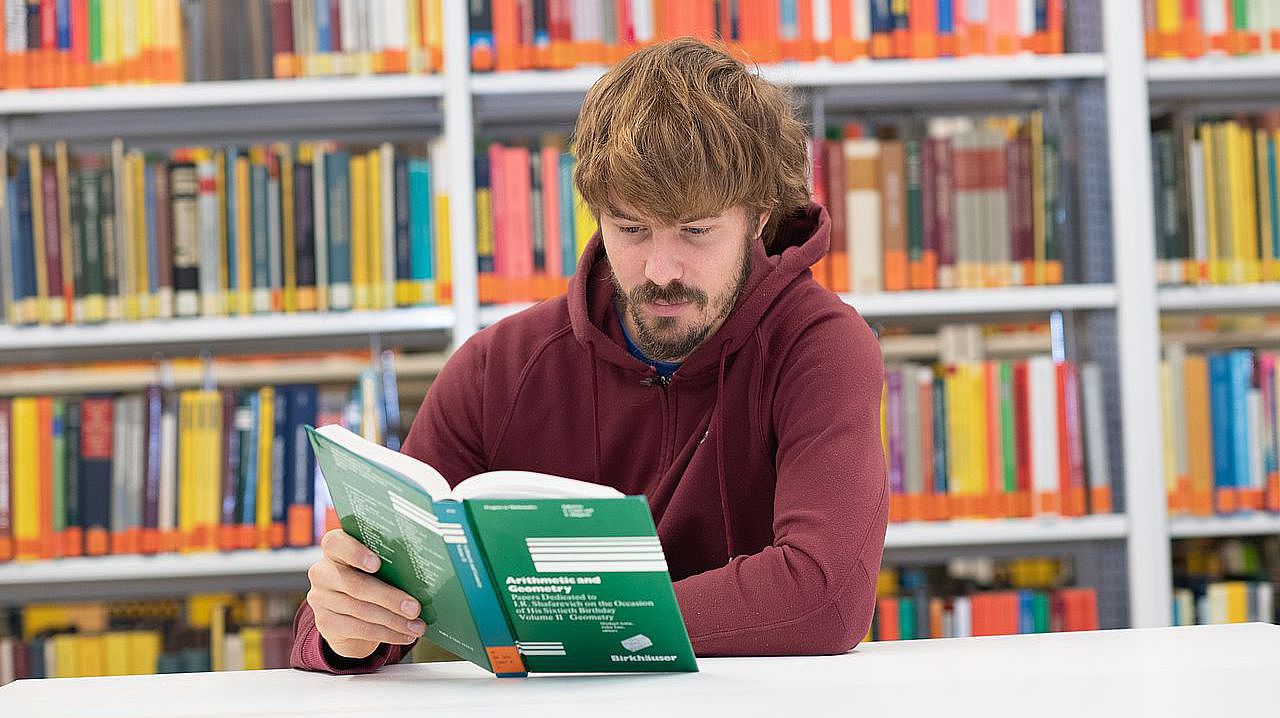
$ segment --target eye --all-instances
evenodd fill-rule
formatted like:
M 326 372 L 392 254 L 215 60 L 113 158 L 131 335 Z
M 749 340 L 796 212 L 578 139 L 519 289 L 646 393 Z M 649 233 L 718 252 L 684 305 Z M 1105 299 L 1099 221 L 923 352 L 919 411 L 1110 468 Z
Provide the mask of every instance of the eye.
M 620 226 L 618 228 L 621 233 L 631 235 L 639 234 L 646 229 L 642 226 Z
M 682 229 L 687 233 L 694 236 L 702 236 L 710 232 L 710 228 L 706 227 L 686 227 Z

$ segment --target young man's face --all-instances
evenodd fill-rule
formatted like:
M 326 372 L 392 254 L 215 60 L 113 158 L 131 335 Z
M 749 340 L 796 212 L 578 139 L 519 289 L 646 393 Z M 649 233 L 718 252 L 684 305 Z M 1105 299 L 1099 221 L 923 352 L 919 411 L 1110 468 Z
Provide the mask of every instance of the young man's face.
M 676 225 L 659 225 L 626 206 L 613 213 L 601 212 L 600 225 L 604 246 L 613 270 L 613 278 L 618 304 L 632 338 L 646 356 L 653 360 L 680 362 L 717 330 L 732 309 L 738 292 L 749 273 L 749 246 L 758 239 L 769 215 L 758 216 L 738 206 L 712 217 L 694 218 Z

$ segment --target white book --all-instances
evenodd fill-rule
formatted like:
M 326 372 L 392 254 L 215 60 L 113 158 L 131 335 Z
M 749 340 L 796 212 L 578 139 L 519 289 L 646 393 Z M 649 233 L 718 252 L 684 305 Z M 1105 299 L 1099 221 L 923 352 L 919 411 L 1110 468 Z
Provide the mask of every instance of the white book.
M 42 648 L 44 663 L 44 675 L 47 677 L 70 677 L 61 675 L 57 660 L 57 644 L 56 639 L 44 640 Z M 60 670 L 66 670 L 69 668 L 64 666 Z
M 128 477 L 129 467 L 127 462 L 129 437 L 126 405 L 128 397 L 118 397 L 112 400 L 112 442 L 111 495 L 109 534 L 113 536 L 124 529 L 128 524 Z
M 850 290 L 856 294 L 867 294 L 882 291 L 882 214 L 879 174 L 880 142 L 873 138 L 851 138 L 844 140 L 843 147 L 846 170 L 846 235 L 849 254 Z
M 0 686 L 4 686 L 16 680 L 16 668 L 14 663 L 13 652 L 14 646 L 16 639 L 12 637 L 4 637 L 0 639 Z
M 1203 2 L 1201 6 L 1201 24 L 1206 38 L 1223 35 L 1227 32 L 1226 2 Z M 1209 47 L 1208 52 L 1221 54 L 1223 50 Z
M 223 671 L 236 671 L 245 670 L 244 655 L 244 641 L 239 633 L 224 635 L 222 657 Z
M 223 244 L 219 218 L 220 210 L 216 191 L 204 191 L 203 187 L 213 187 L 216 180 L 216 169 L 211 155 L 203 157 L 197 165 L 198 184 L 201 188 L 197 196 L 198 228 L 200 259 L 198 282 L 203 316 L 218 316 L 225 313 L 222 270 L 222 260 Z
M 317 311 L 327 311 L 329 307 L 328 239 L 327 234 L 327 198 L 325 174 L 325 153 L 322 145 L 317 144 L 313 155 L 312 172 L 313 220 Z
M 173 532 L 177 527 L 177 467 L 178 439 L 176 407 L 177 395 L 172 392 L 165 396 L 160 425 L 161 447 L 161 457 L 159 477 L 157 527 L 161 535 Z
M 870 0 L 852 0 L 852 38 L 857 43 L 864 43 L 869 42 L 871 35 Z
M 1255 491 L 1264 491 L 1266 483 L 1263 442 L 1263 406 L 1261 392 L 1258 388 L 1248 389 L 1246 397 L 1248 454 L 1249 458 L 1248 474 L 1249 488 Z
M 1098 364 L 1090 362 L 1084 364 L 1081 370 L 1082 391 L 1084 395 L 1085 431 L 1087 458 L 1088 484 L 1091 489 L 1111 487 L 1109 451 L 1109 436 L 1105 416 L 1101 370 Z
M 1252 620 L 1263 622 L 1271 623 L 1275 621 L 1274 596 L 1274 588 L 1273 584 L 1267 581 L 1263 581 L 1256 584 L 1256 615 Z
M 1208 261 L 1208 240 L 1204 157 L 1202 143 L 1198 139 L 1191 142 L 1188 149 L 1188 174 L 1191 214 L 1191 227 L 1193 242 L 1193 257 L 1199 266 L 1204 266 Z M 1191 283 L 1199 283 L 1199 277 L 1189 277 Z
M 387 0 L 382 4 L 384 14 L 382 22 L 385 48 L 396 53 L 408 53 L 408 9 L 405 0 Z
M 1033 499 L 1033 514 L 1060 514 L 1060 483 L 1058 453 L 1056 370 L 1052 359 L 1046 355 L 1029 358 L 1027 363 L 1031 432 L 1031 464 Z
M 1266 30 L 1276 29 L 1280 29 L 1280 0 L 1264 0 L 1269 4 L 1268 12 L 1270 24 Z M 1263 46 L 1264 52 L 1272 52 L 1280 50 L 1269 38 L 1263 40 Z
M 1019 39 L 1032 38 L 1035 34 L 1036 29 L 1035 22 L 1035 0 L 1017 0 L 1016 10 L 1017 14 L 1017 31 Z M 1020 49 L 1021 53 L 1030 54 L 1030 50 Z
M 812 7 L 813 37 L 817 43 L 826 43 L 831 41 L 832 35 L 831 0 L 813 0 Z
M 945 610 L 943 614 L 942 623 L 942 638 L 949 638 L 956 637 L 954 622 L 954 614 L 952 610 Z
M 631 15 L 636 41 L 641 44 L 654 39 L 654 28 L 653 5 L 652 0 L 631 0 Z
M 972 616 L 971 601 L 967 596 L 956 597 L 953 601 L 953 637 L 972 637 Z
M 5 47 L 8 53 L 24 52 L 28 47 L 26 13 L 26 5 L 25 0 L 5 0 L 5 10 L 6 22 Z
M 380 147 L 381 195 L 380 199 L 382 256 L 381 307 L 390 309 L 396 306 L 396 275 L 397 255 L 395 201 L 395 151 L 391 142 L 384 142 Z

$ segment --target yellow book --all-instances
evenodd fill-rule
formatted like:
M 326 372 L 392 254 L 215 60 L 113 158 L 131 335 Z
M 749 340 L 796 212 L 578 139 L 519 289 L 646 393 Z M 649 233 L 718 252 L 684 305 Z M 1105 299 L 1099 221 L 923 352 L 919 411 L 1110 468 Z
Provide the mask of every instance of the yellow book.
M 133 180 L 133 153 L 124 151 L 123 142 L 117 139 L 113 144 L 113 180 L 118 191 L 115 198 L 117 210 L 116 219 L 117 245 L 124 250 L 117 256 L 119 283 L 119 288 L 125 320 L 137 320 L 141 317 L 138 305 L 139 286 L 145 283 L 145 276 L 138 275 L 138 245 L 136 241 L 136 227 L 138 220 L 134 198 L 135 186 Z
M 451 227 L 450 219 L 447 147 L 442 138 L 433 143 L 430 154 L 433 203 L 433 216 L 435 263 L 435 303 L 441 305 L 450 304 L 452 300 Z M 431 300 L 429 296 L 423 300 Z
M 383 309 L 383 286 L 384 281 L 382 264 L 383 256 L 382 173 L 381 153 L 377 149 L 366 152 L 367 191 L 366 198 L 366 218 L 368 223 L 366 239 L 366 267 L 368 287 L 367 300 L 367 309 Z
M 984 518 L 988 513 L 985 509 L 986 500 L 990 494 L 988 478 L 989 452 L 989 443 L 987 417 L 987 399 L 988 393 L 985 367 L 981 364 L 974 364 L 966 367 L 969 374 L 969 398 L 966 408 L 968 412 L 972 450 L 970 473 L 971 482 L 969 492 L 974 502 L 972 513 Z
M 1270 191 L 1272 178 L 1267 157 L 1270 135 L 1266 130 L 1258 129 L 1254 135 L 1254 144 L 1257 172 L 1254 195 L 1258 221 L 1257 234 L 1260 251 L 1259 275 L 1256 281 L 1274 281 L 1275 259 L 1271 250 L 1272 224 L 1275 220 L 1272 214 Z
M 948 483 L 948 492 L 953 501 L 947 502 L 953 507 L 952 514 L 946 518 L 955 518 L 959 514 L 960 498 L 968 481 L 970 442 L 962 440 L 966 435 L 966 415 L 960 411 L 948 411 L 946 418 L 947 457 Z M 963 366 L 956 366 L 946 373 L 944 380 L 944 391 L 948 407 L 962 407 L 966 400 L 964 383 L 965 379 Z
M 105 671 L 104 675 L 113 676 L 120 676 L 129 675 L 130 661 L 129 651 L 130 643 L 128 632 L 114 631 L 103 634 L 100 638 L 102 642 L 105 661 L 104 667 Z
M 82 676 L 93 677 L 112 675 L 108 672 L 108 660 L 104 638 L 101 634 L 90 634 L 81 636 L 78 647 L 78 670 Z
M 1249 621 L 1248 606 L 1248 586 L 1245 582 L 1233 581 L 1225 584 L 1226 596 L 1226 621 L 1230 623 L 1242 623 Z
M 154 55 L 156 33 L 155 20 L 156 0 L 141 0 L 137 5 L 137 22 L 136 33 L 138 70 L 135 75 L 135 80 L 142 84 L 153 84 L 155 79 L 151 61 Z
M 37 294 L 36 299 L 37 318 L 40 323 L 47 324 L 51 322 L 50 302 L 48 280 L 48 266 L 45 248 L 45 233 L 43 191 L 43 163 L 39 143 L 31 143 L 28 148 L 28 158 L 30 179 L 32 243 Z
M 880 433 L 882 442 L 882 450 L 887 463 L 890 459 L 890 451 L 887 402 L 887 382 L 882 383 L 882 389 L 880 405 Z
M 419 74 L 425 71 L 427 62 L 422 26 L 423 7 L 418 0 L 408 0 L 407 4 L 408 40 L 408 49 L 407 64 L 408 72 L 412 74 Z
M 138 12 L 139 0 L 121 0 L 122 17 L 118 27 L 120 35 L 122 74 L 122 82 L 136 83 L 139 60 L 138 27 Z
M 1185 51 L 1182 46 L 1180 33 L 1182 16 L 1181 0 L 1157 0 L 1155 24 L 1157 29 L 1156 42 L 1156 47 L 1148 50 L 1154 50 L 1160 57 L 1171 58 L 1182 57 Z
M 79 253 L 78 248 L 73 251 L 69 185 L 69 160 L 66 141 L 58 141 L 55 146 L 55 162 L 58 200 L 59 204 L 59 240 L 61 260 L 61 274 L 63 290 L 62 310 L 63 314 L 60 320 L 51 317 L 51 321 L 78 321 L 83 313 L 82 303 L 75 300 L 74 259 Z M 64 304 L 70 298 L 71 305 Z
M 45 667 L 46 677 L 61 678 L 73 678 L 81 676 L 78 666 L 79 638 L 76 634 L 66 633 L 61 633 L 52 637 L 55 665 Z
M 250 185 L 250 164 L 248 156 L 239 155 L 236 164 L 236 180 L 237 264 L 236 268 L 237 284 L 235 311 L 240 314 L 248 314 L 252 312 L 251 294 L 252 284 L 251 200 Z
M 276 147 L 280 162 L 281 228 L 283 259 L 283 288 L 282 297 L 284 312 L 298 312 L 297 259 L 294 196 L 294 163 L 291 150 L 288 145 L 283 143 Z
M 1210 421 L 1187 421 L 1188 443 L 1188 469 L 1190 481 L 1190 510 L 1195 515 L 1211 515 L 1213 505 L 1213 452 Z M 1187 355 L 1184 366 L 1185 407 L 1188 417 L 1210 417 L 1209 378 L 1207 359 L 1202 355 Z
M 492 190 L 487 186 L 482 189 L 477 189 L 475 193 L 476 223 L 476 239 L 478 256 L 494 257 L 494 230 L 492 216 Z M 478 276 L 478 281 L 480 290 L 479 299 L 481 303 L 490 303 L 498 299 L 495 283 L 497 278 L 491 272 Z
M 442 70 L 443 66 L 443 16 L 441 0 L 423 0 L 426 18 L 425 27 L 429 72 L 438 72 Z
M 161 635 L 155 631 L 140 630 L 129 633 L 129 654 L 128 675 L 152 675 L 158 671 L 158 663 L 162 650 L 162 642 Z
M 101 0 L 101 42 L 102 62 L 109 76 L 114 77 L 116 82 L 119 82 L 122 49 L 120 32 L 121 28 L 122 0 Z
M 196 456 L 194 396 L 194 391 L 182 391 L 179 395 L 178 424 L 178 506 L 177 526 L 181 551 L 191 551 L 195 544 L 193 508 L 195 503 L 193 494 L 194 488 L 194 460 Z
M 261 670 L 264 666 L 263 633 L 260 627 L 245 627 L 239 632 L 243 642 L 244 664 L 244 670 Z
M 201 494 L 204 500 L 201 506 L 201 524 L 207 527 L 207 548 L 215 551 L 218 545 L 218 531 L 221 523 L 222 487 L 222 452 L 223 442 L 222 397 L 219 391 L 213 390 L 201 392 L 202 447 L 203 457 L 199 464 L 201 468 Z
M 575 184 L 573 192 L 574 196 L 575 248 L 575 255 L 580 258 L 590 240 L 597 230 L 597 222 L 590 209 L 579 193 Z
M 1219 260 L 1218 211 L 1217 203 L 1219 178 L 1216 171 L 1215 161 L 1216 149 L 1216 133 L 1211 123 L 1201 123 L 1199 127 L 1204 175 L 1208 275 L 1211 283 L 1219 283 L 1221 279 L 1221 264 Z
M 351 196 L 351 235 L 350 242 L 351 273 L 354 296 L 353 307 L 358 310 L 369 308 L 370 278 L 368 264 L 369 251 L 368 246 L 369 221 L 368 216 L 368 158 L 361 154 L 353 154 L 349 160 Z
M 1219 206 L 1226 209 L 1225 223 L 1222 235 L 1230 237 L 1222 248 L 1226 260 L 1224 281 L 1233 284 L 1242 282 L 1244 274 L 1244 256 L 1242 250 L 1245 217 L 1242 194 L 1242 175 L 1243 169 L 1240 165 L 1240 153 L 1237 127 L 1234 122 L 1225 122 L 1221 124 L 1221 148 L 1225 151 L 1221 168 L 1226 179 L 1224 187 L 1225 196 Z
M 215 671 L 225 671 L 225 656 L 226 618 L 227 606 L 216 606 L 212 613 L 210 625 L 210 670 Z
M 29 397 L 15 397 L 11 403 L 11 434 L 10 447 L 13 536 L 15 548 L 15 557 L 18 561 L 39 559 L 42 537 L 40 522 L 42 495 L 39 476 L 40 468 L 38 445 L 39 428 L 37 399 Z
M 1174 387 L 1171 367 L 1169 362 L 1161 360 L 1159 368 L 1159 378 L 1161 401 L 1162 450 L 1163 478 L 1169 510 L 1173 512 L 1182 508 L 1177 505 L 1178 499 L 1177 460 L 1175 442 L 1175 420 L 1172 396 Z
M 1234 133 L 1236 138 L 1239 193 L 1234 193 L 1238 199 L 1241 222 L 1241 231 L 1237 235 L 1237 245 L 1242 267 L 1239 281 L 1252 283 L 1260 281 L 1261 271 L 1258 249 L 1256 186 L 1254 164 L 1255 152 L 1253 146 L 1253 133 L 1246 127 L 1234 122 Z
M 269 547 L 272 518 L 272 451 L 275 421 L 274 413 L 275 403 L 275 395 L 273 386 L 265 386 L 259 389 L 258 440 L 258 480 L 256 502 L 255 521 L 257 532 L 257 546 L 262 547 Z

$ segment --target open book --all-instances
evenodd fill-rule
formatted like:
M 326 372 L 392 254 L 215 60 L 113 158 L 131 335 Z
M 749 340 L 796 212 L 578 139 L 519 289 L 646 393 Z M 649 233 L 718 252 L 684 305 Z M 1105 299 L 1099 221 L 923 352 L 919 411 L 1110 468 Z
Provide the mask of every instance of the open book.
M 307 430 L 343 529 L 381 557 L 382 564 L 376 576 L 414 596 L 421 604 L 427 640 L 500 676 L 522 676 L 529 672 L 697 671 L 697 667 L 645 497 L 626 496 L 609 487 L 534 472 L 500 471 L 471 476 L 454 488 L 431 466 L 366 440 L 336 424 Z

